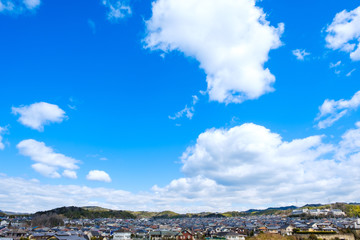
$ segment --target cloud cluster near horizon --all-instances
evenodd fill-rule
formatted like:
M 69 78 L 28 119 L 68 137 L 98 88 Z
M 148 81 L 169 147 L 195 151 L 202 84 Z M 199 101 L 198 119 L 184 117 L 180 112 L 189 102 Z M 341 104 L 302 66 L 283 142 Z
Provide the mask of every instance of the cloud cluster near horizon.
M 61 205 L 86 205 L 93 204 L 107 207 L 138 210 L 144 209 L 151 210 L 172 209 L 180 212 L 193 211 L 223 211 L 237 209 L 242 209 L 249 206 L 260 207 L 294 204 L 294 199 L 298 199 L 300 203 L 317 202 L 329 198 L 335 201 L 355 201 L 360 193 L 359 177 L 360 165 L 360 123 L 356 123 L 356 128 L 350 129 L 343 134 L 341 139 L 337 144 L 326 143 L 324 135 L 317 135 L 285 142 L 281 136 L 262 126 L 250 123 L 226 129 L 210 129 L 200 134 L 195 144 L 187 149 L 182 156 L 182 170 L 186 177 L 172 180 L 168 185 L 162 187 L 154 185 L 151 191 L 139 193 L 131 193 L 121 190 L 106 188 L 94 188 L 69 185 L 51 185 L 52 191 L 47 192 L 38 190 L 22 193 L 21 188 L 11 188 L 6 186 L 0 193 L 9 196 L 19 196 L 17 201 L 21 201 L 26 196 L 30 196 L 33 211 L 40 209 L 35 203 L 42 196 L 41 202 L 43 207 L 51 208 Z M 5 184 L 14 181 L 21 185 L 28 185 L 29 189 L 51 188 L 50 186 L 18 179 L 3 177 Z M 88 180 L 101 180 L 107 182 L 111 181 L 110 177 L 102 171 L 91 171 L 88 176 Z M 57 201 L 49 196 L 56 190 Z M 109 199 L 109 196 L 123 196 L 118 198 Z M 320 170 L 327 174 L 319 174 Z M 17 211 L 24 210 L 19 207 Z

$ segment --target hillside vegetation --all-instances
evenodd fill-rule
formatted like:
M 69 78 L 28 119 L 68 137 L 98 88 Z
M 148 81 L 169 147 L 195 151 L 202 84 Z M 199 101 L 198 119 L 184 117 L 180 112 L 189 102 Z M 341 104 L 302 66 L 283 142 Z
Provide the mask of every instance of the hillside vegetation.
M 349 217 L 360 217 L 360 204 L 358 203 L 349 203 L 351 204 L 345 203 L 333 203 L 335 204 L 330 204 L 322 205 L 318 204 L 315 206 L 305 206 L 302 208 L 315 209 L 331 209 L 329 208 L 335 209 L 339 209 L 343 211 Z
M 213 217 L 239 217 L 248 216 L 271 215 L 291 215 L 292 210 L 298 208 L 294 206 L 275 208 L 270 208 L 262 210 L 255 209 L 251 209 L 247 211 L 232 211 L 221 213 L 212 213 L 208 212 L 198 213 L 191 213 L 181 214 L 170 211 L 155 212 L 139 211 L 132 211 L 114 210 L 93 206 L 88 206 L 86 207 L 62 207 L 47 211 L 34 213 L 34 215 L 51 214 L 57 214 L 71 219 L 82 218 L 88 218 L 92 219 L 97 218 L 113 218 L 124 219 L 147 218 L 181 218 L 198 217 L 202 218 Z M 327 208 L 340 209 L 346 213 L 350 217 L 360 217 L 360 204 L 356 203 L 336 203 L 329 205 L 312 204 L 306 205 L 302 208 L 314 209 L 316 208 L 323 209 Z
M 252 237 L 246 239 L 249 240 L 297 240 L 296 237 L 292 236 L 284 236 L 277 234 L 259 234 L 259 235 Z
M 91 219 L 100 218 L 111 218 L 128 219 L 132 219 L 137 217 L 130 212 L 128 211 L 109 210 L 111 209 L 106 210 L 102 209 L 101 210 L 85 208 L 77 207 L 60 207 L 62 208 L 58 208 L 47 211 L 39 212 L 35 213 L 35 216 L 39 215 L 43 215 L 56 214 L 61 215 L 67 218 L 74 219 L 87 218 Z

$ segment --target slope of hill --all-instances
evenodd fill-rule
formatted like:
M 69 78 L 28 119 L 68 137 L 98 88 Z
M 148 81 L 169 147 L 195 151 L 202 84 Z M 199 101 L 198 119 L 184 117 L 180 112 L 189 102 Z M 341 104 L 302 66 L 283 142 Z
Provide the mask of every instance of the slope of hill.
M 135 218 L 137 217 L 130 212 L 128 211 L 107 210 L 101 209 L 101 210 L 94 208 L 90 208 L 90 209 L 86 207 L 84 208 L 71 206 L 73 207 L 64 207 L 53 209 L 48 211 L 38 212 L 33 215 L 37 216 L 35 215 L 50 214 L 56 214 L 61 215 L 67 218 L 75 219 L 76 218 L 88 218 L 92 219 L 97 218 L 111 218 L 128 219 Z
M 252 209 L 245 211 L 232 211 L 221 213 L 213 213 L 209 212 L 180 214 L 170 211 L 155 212 L 139 211 L 132 211 L 114 210 L 93 206 L 88 206 L 84 207 L 63 207 L 36 213 L 33 215 L 50 214 L 57 214 L 69 218 L 88 218 L 92 219 L 97 218 L 115 218 L 124 219 L 147 218 L 181 218 L 198 217 L 202 218 L 213 217 L 238 217 L 249 216 L 272 215 L 291 215 L 291 211 L 298 208 L 294 206 L 290 206 L 275 208 L 270 208 L 261 210 L 257 209 Z M 333 204 L 327 204 L 323 205 L 319 204 L 308 204 L 302 207 L 310 209 L 317 208 L 328 208 L 339 209 L 345 212 L 350 217 L 360 217 L 360 204 L 356 203 L 335 203 Z M 0 212 L 0 216 L 5 213 L 4 212 Z

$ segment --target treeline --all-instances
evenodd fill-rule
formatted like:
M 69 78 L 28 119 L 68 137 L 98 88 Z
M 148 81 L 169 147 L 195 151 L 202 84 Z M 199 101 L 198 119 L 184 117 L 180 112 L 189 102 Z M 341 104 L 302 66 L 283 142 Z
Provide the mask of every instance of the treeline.
M 298 239 L 294 236 L 284 236 L 277 234 L 268 234 L 262 233 L 264 234 L 259 234 L 259 235 L 248 238 L 246 239 L 249 240 L 296 240 Z
M 223 214 L 217 213 L 208 213 L 186 214 L 179 214 L 171 211 L 155 212 L 145 212 L 147 211 L 140 212 L 136 212 L 106 209 L 95 207 L 90 208 L 90 207 L 83 208 L 79 207 L 62 207 L 46 211 L 38 212 L 33 215 L 38 216 L 54 214 L 65 217 L 71 219 L 78 219 L 85 218 L 89 219 L 102 218 L 132 219 L 141 218 L 168 219 L 166 218 L 184 218 L 197 217 L 199 218 L 228 217 Z
M 51 228 L 57 226 L 63 226 L 64 224 L 63 217 L 55 213 L 48 213 L 46 214 L 40 214 L 36 215 L 32 218 L 31 225 L 33 227 L 49 227 Z
M 322 240 L 315 235 L 316 234 L 311 234 L 309 237 L 305 238 L 297 236 L 284 236 L 277 234 L 259 234 L 259 235 L 252 237 L 246 239 L 249 240 Z M 341 240 L 337 237 L 334 237 L 333 240 Z
M 109 211 L 95 211 L 89 210 L 79 207 L 60 207 L 62 208 L 58 208 L 47 211 L 39 212 L 35 213 L 34 217 L 35 216 L 47 214 L 54 214 L 61 215 L 67 218 L 72 219 L 78 219 L 85 218 L 89 219 L 102 218 L 109 218 L 128 219 L 132 219 L 137 217 L 130 212 L 126 211 L 107 210 Z
M 102 218 L 133 219 L 140 218 L 153 218 L 157 219 L 162 218 L 191 218 L 189 217 L 205 218 L 218 217 L 216 218 L 227 217 L 241 217 L 248 216 L 271 215 L 291 215 L 292 210 L 296 208 L 295 206 L 287 206 L 289 207 L 271 208 L 265 209 L 263 210 L 251 209 L 247 211 L 234 211 L 222 213 L 210 213 L 212 212 L 179 214 L 171 211 L 155 212 L 151 212 L 141 211 L 137 212 L 118 210 L 113 210 L 96 207 L 62 207 L 47 211 L 35 213 L 33 216 L 45 214 L 57 214 L 70 219 L 78 219 L 85 218 L 89 219 Z M 303 206 L 311 209 L 314 208 L 328 208 L 339 209 L 345 212 L 348 217 L 360 217 L 360 204 L 356 203 L 346 204 L 348 203 L 333 203 L 335 204 L 327 205 L 314 204 Z M 305 215 L 304 214 L 303 218 L 310 217 Z

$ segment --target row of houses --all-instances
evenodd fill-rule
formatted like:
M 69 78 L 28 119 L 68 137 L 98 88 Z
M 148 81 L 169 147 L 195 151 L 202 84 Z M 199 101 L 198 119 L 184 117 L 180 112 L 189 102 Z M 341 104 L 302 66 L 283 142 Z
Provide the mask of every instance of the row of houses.
M 119 219 L 65 219 L 64 226 L 53 227 L 53 228 L 33 226 L 29 225 L 30 219 L 2 219 L 0 227 L 0 240 L 19 240 L 22 238 L 26 238 L 34 240 L 111 240 L 147 239 L 156 240 L 187 240 L 202 239 L 243 240 L 247 236 L 257 234 L 262 232 L 267 233 L 287 235 L 291 235 L 295 232 L 332 232 L 336 233 L 344 229 L 351 229 L 360 230 L 360 219 L 348 218 L 302 219 L 298 217 L 275 216 L 258 216 L 231 218 L 194 218 L 172 219 L 131 219 L 127 220 Z
M 297 209 L 292 211 L 292 215 L 294 216 L 299 215 L 320 216 L 328 216 L 330 215 L 336 217 L 343 217 L 347 215 L 341 210 L 339 209 L 310 209 L 304 208 L 302 209 Z

